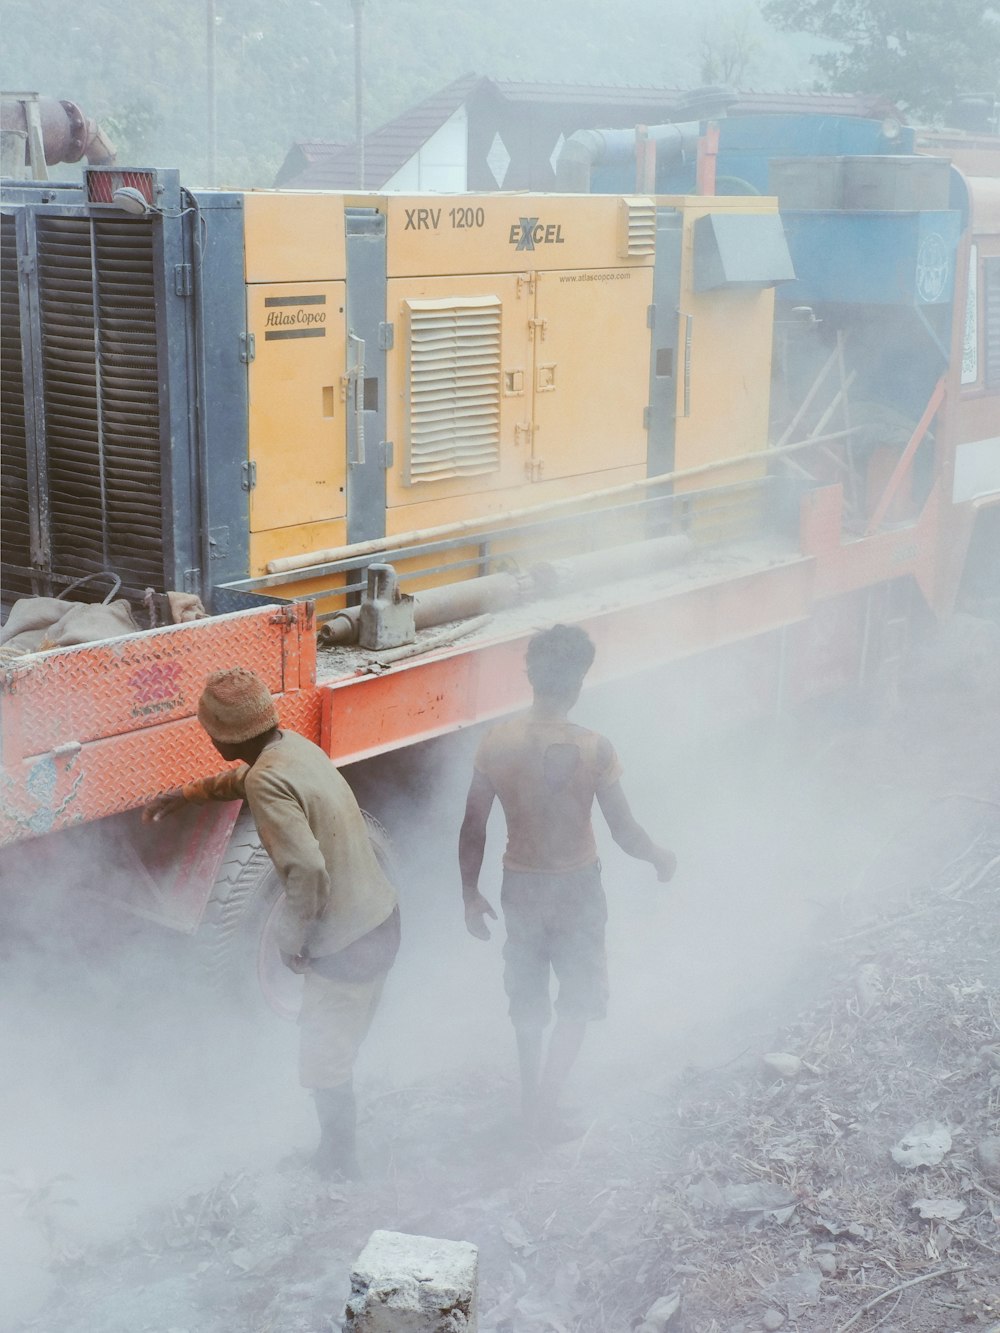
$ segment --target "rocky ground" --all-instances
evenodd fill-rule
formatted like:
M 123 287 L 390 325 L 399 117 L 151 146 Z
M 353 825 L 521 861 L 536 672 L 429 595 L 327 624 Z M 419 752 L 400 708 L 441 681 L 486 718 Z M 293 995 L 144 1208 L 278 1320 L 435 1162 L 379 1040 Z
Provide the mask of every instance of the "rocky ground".
M 805 1333 L 959 1333 L 1000 1328 L 1000 758 L 1000 700 L 979 657 L 971 674 L 926 672 L 863 725 L 838 723 L 797 741 L 794 788 L 812 785 L 827 794 L 833 823 L 822 902 L 783 985 L 752 1011 L 730 1015 L 728 1045 L 689 1051 L 684 1062 L 611 1061 L 615 1084 L 592 1097 L 583 1079 L 583 1135 L 567 1145 L 543 1150 L 521 1138 L 510 1109 L 514 1096 L 507 1060 L 458 1064 L 447 1078 L 368 1081 L 361 1134 L 368 1179 L 360 1185 L 322 1186 L 296 1156 L 273 1167 L 232 1171 L 147 1210 L 114 1236 L 89 1245 L 69 1223 L 73 1183 L 9 1174 L 3 1187 L 56 1277 L 44 1302 L 14 1327 L 35 1333 L 326 1333 L 339 1327 L 351 1262 L 375 1227 L 470 1240 L 479 1246 L 481 1333 L 752 1333 L 780 1328 Z M 837 856 L 837 825 L 867 826 L 848 856 Z

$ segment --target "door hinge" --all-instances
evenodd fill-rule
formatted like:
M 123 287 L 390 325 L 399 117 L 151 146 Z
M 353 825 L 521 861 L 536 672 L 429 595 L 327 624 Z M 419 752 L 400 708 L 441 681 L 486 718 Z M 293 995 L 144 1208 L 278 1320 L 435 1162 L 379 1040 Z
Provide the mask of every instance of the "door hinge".
M 255 358 L 255 335 L 251 332 L 240 334 L 240 359 L 243 364 L 250 364 Z
M 241 483 L 243 491 L 250 492 L 255 488 L 257 483 L 257 466 L 255 461 L 246 461 L 241 464 Z
M 526 447 L 530 447 L 533 428 L 531 422 L 527 423 L 515 423 L 514 428 L 514 439 L 515 447 L 520 446 L 523 442 Z
M 529 319 L 528 323 L 529 327 L 529 338 L 533 339 L 536 335 L 536 329 L 540 340 L 544 340 L 546 336 L 547 320 L 543 318 L 534 317 Z
M 525 474 L 528 481 L 535 482 L 541 480 L 544 464 L 544 459 L 540 458 L 533 458 L 525 460 Z
M 175 294 L 179 297 L 189 297 L 192 293 L 192 269 L 190 263 L 179 263 L 174 266 L 174 274 Z
M 656 304 L 650 304 L 647 308 L 647 318 L 646 320 L 647 328 L 651 330 L 655 328 L 656 308 Z
M 384 351 L 393 349 L 394 343 L 394 324 L 390 322 L 384 322 L 379 324 L 378 331 L 378 345 L 379 349 Z
M 394 462 L 394 445 L 392 441 L 382 441 L 379 446 L 379 452 L 382 467 L 387 470 L 393 466 Z

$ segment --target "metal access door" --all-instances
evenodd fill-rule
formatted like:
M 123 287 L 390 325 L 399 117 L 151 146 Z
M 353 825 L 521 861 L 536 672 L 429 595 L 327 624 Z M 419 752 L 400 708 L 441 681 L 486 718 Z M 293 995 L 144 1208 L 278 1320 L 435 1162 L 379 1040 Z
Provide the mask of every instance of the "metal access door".
M 388 359 L 387 430 L 395 446 L 394 463 L 387 476 L 387 504 L 391 508 L 517 487 L 524 479 L 529 450 L 531 378 L 529 330 L 532 306 L 528 280 L 518 273 L 389 279 L 388 304 L 397 331 Z M 457 507 L 455 518 L 466 512 Z
M 252 339 L 249 351 L 249 452 L 246 484 L 250 489 L 250 529 L 258 532 L 344 517 L 346 510 L 346 407 L 343 397 L 346 364 L 345 285 L 343 281 L 254 284 L 247 289 L 247 326 Z
M 635 466 L 645 468 L 647 444 L 643 410 L 648 401 L 649 345 L 648 311 L 652 301 L 652 268 L 637 267 L 536 273 L 536 311 L 533 323 L 533 412 L 532 459 L 534 480 L 584 475 Z

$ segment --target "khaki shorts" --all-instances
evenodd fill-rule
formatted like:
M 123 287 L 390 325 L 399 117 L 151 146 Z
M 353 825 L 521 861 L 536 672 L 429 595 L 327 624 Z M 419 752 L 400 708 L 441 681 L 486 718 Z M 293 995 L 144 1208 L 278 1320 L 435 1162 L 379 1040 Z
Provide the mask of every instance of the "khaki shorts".
M 560 873 L 504 871 L 501 901 L 507 933 L 504 979 L 510 1016 L 515 1026 L 544 1026 L 551 1020 L 550 968 L 560 983 L 555 1008 L 560 1017 L 573 1021 L 587 1021 L 604 1018 L 607 1009 L 608 985 L 605 940 L 607 909 L 598 862 L 583 869 Z
M 301 1086 L 313 1089 L 326 1089 L 341 1086 L 352 1078 L 354 1064 L 361 1044 L 368 1032 L 379 1003 L 387 974 L 385 970 L 366 982 L 327 978 L 311 969 L 306 972 L 300 1023 L 300 1045 L 299 1072 Z

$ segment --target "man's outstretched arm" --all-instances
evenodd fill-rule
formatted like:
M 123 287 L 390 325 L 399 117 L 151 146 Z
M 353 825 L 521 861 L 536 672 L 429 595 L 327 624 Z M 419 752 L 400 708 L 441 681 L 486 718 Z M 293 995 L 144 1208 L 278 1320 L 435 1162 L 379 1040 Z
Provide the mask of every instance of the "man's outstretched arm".
M 250 767 L 242 762 L 238 767 L 204 778 L 195 780 L 184 785 L 161 794 L 145 807 L 142 813 L 142 822 L 147 823 L 160 822 L 166 815 L 174 813 L 190 803 L 198 804 L 219 801 L 245 800 L 245 780 Z
M 659 882 L 666 882 L 671 879 L 676 868 L 676 858 L 672 851 L 655 844 L 635 818 L 619 781 L 597 791 L 597 799 L 614 840 L 626 853 L 635 858 L 647 861 L 654 866 Z
M 492 784 L 484 774 L 476 770 L 469 788 L 465 813 L 459 837 L 459 858 L 466 923 L 468 931 L 478 938 L 489 939 L 491 935 L 484 916 L 497 919 L 495 911 L 479 891 L 478 884 L 485 848 L 487 822 L 496 794 Z

